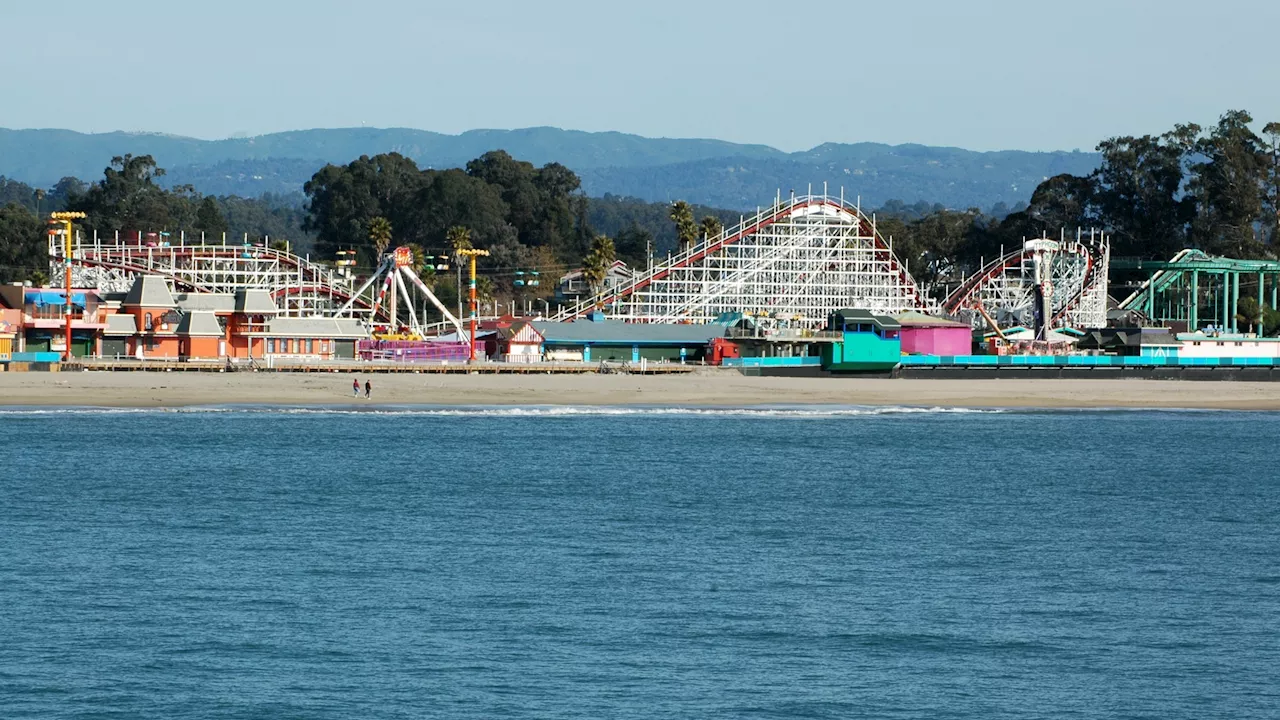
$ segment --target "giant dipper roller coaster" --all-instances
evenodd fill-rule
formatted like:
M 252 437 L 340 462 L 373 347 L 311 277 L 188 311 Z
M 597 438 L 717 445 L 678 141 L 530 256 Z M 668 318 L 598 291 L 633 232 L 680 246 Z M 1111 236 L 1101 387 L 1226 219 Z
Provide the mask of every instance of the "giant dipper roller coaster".
M 774 204 L 713 237 L 707 237 L 622 283 L 562 311 L 556 319 L 569 320 L 601 307 L 613 318 L 637 322 L 708 322 L 729 311 L 784 315 L 810 328 L 821 326 L 833 311 L 843 308 L 861 308 L 885 315 L 915 309 L 932 309 L 934 305 L 894 254 L 890 243 L 877 232 L 874 219 L 841 197 L 824 194 L 778 197 Z

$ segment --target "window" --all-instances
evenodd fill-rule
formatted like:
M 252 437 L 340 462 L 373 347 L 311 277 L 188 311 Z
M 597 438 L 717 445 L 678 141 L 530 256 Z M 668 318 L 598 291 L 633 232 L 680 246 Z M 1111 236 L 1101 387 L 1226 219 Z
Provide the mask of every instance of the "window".
M 276 354 L 276 342 L 274 338 L 268 338 L 267 341 L 267 354 Z
M 306 339 L 306 351 L 305 349 L 306 354 L 313 354 L 313 339 Z
M 153 315 L 147 312 L 144 316 L 144 328 L 146 332 L 153 332 Z

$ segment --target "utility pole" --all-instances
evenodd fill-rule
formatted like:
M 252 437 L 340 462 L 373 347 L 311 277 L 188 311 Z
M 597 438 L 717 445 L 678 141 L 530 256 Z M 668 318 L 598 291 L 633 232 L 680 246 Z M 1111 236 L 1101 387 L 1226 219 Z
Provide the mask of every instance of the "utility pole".
M 84 219 L 87 215 L 82 212 L 53 212 L 50 217 L 52 222 L 58 222 L 63 225 L 64 235 L 64 247 L 63 256 L 65 287 L 65 345 L 63 357 L 64 361 L 70 361 L 72 357 L 72 246 L 73 219 Z
M 490 256 L 487 250 L 472 248 L 466 248 L 458 251 L 459 255 L 469 260 L 469 290 L 470 312 L 469 336 L 470 346 L 470 361 L 474 362 L 476 358 L 476 341 L 478 308 L 477 301 L 476 256 Z

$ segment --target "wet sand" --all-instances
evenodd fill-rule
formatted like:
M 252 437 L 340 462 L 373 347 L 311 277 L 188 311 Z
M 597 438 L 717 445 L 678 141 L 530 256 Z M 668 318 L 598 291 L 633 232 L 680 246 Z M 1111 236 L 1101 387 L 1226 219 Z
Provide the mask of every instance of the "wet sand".
M 367 376 L 355 374 L 128 372 L 0 373 L 0 406 L 172 407 L 233 404 L 344 405 L 355 403 L 459 405 L 612 405 L 723 406 L 831 404 L 881 406 L 1099 408 L 1180 408 L 1280 410 L 1280 383 L 1140 380 L 1050 380 L 1004 379 L 993 380 L 746 377 L 732 371 L 710 370 L 682 376 L 558 375 L 372 375 L 373 401 L 352 398 L 351 385 L 354 376 L 363 384 Z

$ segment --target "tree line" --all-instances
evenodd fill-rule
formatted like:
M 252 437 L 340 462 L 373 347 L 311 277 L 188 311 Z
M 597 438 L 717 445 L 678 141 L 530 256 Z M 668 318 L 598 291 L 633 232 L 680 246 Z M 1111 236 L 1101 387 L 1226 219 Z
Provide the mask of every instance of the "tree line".
M 1101 230 L 1109 234 L 1112 256 L 1167 259 L 1184 248 L 1199 248 L 1210 254 L 1247 259 L 1274 258 L 1280 234 L 1280 123 L 1267 123 L 1259 135 L 1252 130 L 1253 118 L 1243 110 L 1227 111 L 1212 128 L 1183 123 L 1160 135 L 1110 137 L 1096 146 L 1102 158 L 1098 168 L 1087 175 L 1057 175 L 1040 182 L 1026 206 L 983 212 L 975 208 L 961 210 L 890 204 L 877 213 L 878 231 L 894 239 L 894 249 L 918 281 L 940 298 L 962 275 L 976 271 L 982 262 L 1037 236 L 1057 237 L 1062 230 L 1073 236 L 1076 228 Z
M 538 167 L 500 150 L 487 152 L 458 169 L 423 169 L 399 153 L 363 156 L 345 165 L 326 165 L 303 187 L 309 203 L 303 229 L 314 234 L 319 255 L 328 257 L 342 250 L 355 250 L 362 266 L 371 266 L 382 249 L 370 229 L 388 227 L 396 244 L 408 245 L 428 254 L 457 252 L 458 231 L 466 230 L 467 244 L 490 252 L 483 269 L 496 293 L 506 298 L 516 294 L 544 297 L 555 290 L 550 281 L 533 289 L 514 285 L 519 273 L 535 270 L 552 280 L 575 268 L 583 267 L 588 284 L 597 285 L 616 258 L 640 267 L 651 257 L 686 246 L 708 231 L 715 235 L 731 216 L 736 223 L 737 213 L 677 203 L 673 206 L 611 196 L 589 199 L 581 190 L 581 179 L 565 166 L 554 162 Z
M 592 281 L 617 258 L 637 268 L 739 221 L 740 213 L 684 203 L 652 203 L 621 197 L 586 198 L 578 175 L 557 162 L 538 167 L 493 150 L 455 169 L 422 168 L 398 153 L 361 157 L 345 165 L 325 165 L 304 185 L 305 198 L 270 196 L 255 199 L 203 196 L 190 186 L 161 187 L 164 172 L 150 156 L 118 156 L 94 184 L 67 177 L 45 192 L 0 177 L 0 279 L 29 279 L 47 268 L 40 215 L 62 208 L 86 211 L 85 230 L 168 230 L 286 239 L 324 261 L 340 250 L 355 250 L 364 268 L 372 266 L 379 249 L 370 231 L 377 219 L 380 242 L 414 245 L 419 256 L 456 253 L 459 231 L 465 229 L 467 242 L 491 252 L 482 269 L 497 295 L 514 294 L 516 273 L 537 270 L 545 279 L 533 294 L 549 294 L 559 273 L 585 266 Z M 921 283 L 939 296 L 958 278 L 1028 238 L 1094 228 L 1110 233 L 1113 255 L 1165 259 L 1187 246 L 1241 258 L 1273 257 L 1280 232 L 1280 123 L 1268 123 L 1256 134 L 1250 113 L 1233 109 L 1209 129 L 1185 123 L 1159 135 L 1111 137 L 1097 145 L 1102 164 L 1088 175 L 1058 175 L 1041 181 L 1027 203 L 984 211 L 891 201 L 875 213 L 878 228 Z

